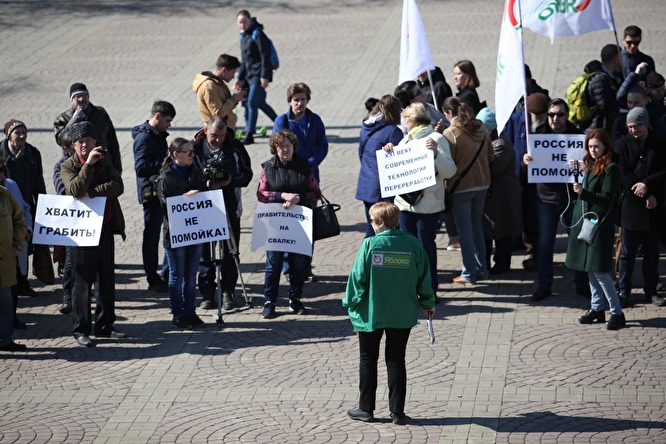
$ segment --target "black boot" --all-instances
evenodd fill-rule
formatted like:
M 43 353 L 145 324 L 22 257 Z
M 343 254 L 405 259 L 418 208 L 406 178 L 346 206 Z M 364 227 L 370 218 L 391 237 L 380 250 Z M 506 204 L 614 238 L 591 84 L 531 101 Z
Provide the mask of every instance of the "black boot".
M 582 315 L 578 318 L 580 324 L 592 324 L 595 320 L 599 323 L 605 323 L 605 310 L 595 311 L 591 309 L 588 310 Z
M 610 330 L 617 330 L 621 328 L 626 326 L 626 321 L 625 316 L 623 313 L 619 315 L 610 314 L 612 315 L 607 323 L 607 329 Z

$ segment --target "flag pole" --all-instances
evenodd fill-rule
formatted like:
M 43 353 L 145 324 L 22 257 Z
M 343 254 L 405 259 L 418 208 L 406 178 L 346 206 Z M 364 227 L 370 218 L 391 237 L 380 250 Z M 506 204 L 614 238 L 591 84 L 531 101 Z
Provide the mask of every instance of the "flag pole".
M 432 97 L 433 99 L 433 103 L 437 111 L 440 112 L 440 104 L 437 103 L 437 101 L 435 93 L 435 89 L 433 83 L 432 77 L 431 70 L 427 70 L 427 74 L 431 90 Z
M 522 74 L 524 79 L 524 87 L 523 96 L 524 106 L 523 108 L 525 123 L 526 152 L 531 156 L 529 138 L 529 132 L 530 128 L 529 123 L 529 113 L 527 109 L 527 82 L 525 70 L 525 67 L 523 66 Z M 521 2 L 522 1 L 518 0 L 516 2 L 518 9 L 518 15 L 520 26 L 519 30 L 521 38 L 521 48 L 523 63 L 525 59 L 524 52 L 524 40 L 522 15 Z

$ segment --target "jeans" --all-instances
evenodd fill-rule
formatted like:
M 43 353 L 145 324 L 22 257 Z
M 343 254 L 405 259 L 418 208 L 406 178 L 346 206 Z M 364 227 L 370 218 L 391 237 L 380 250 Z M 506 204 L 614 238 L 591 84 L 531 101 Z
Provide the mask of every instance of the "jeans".
M 276 303 L 278 296 L 279 284 L 280 276 L 284 259 L 284 252 L 272 251 L 266 251 L 265 283 L 264 288 L 265 302 Z M 305 255 L 290 252 L 287 257 L 289 264 L 289 278 L 290 286 L 288 292 L 288 296 L 290 300 L 301 299 L 302 291 L 309 261 L 309 257 Z
M 454 193 L 452 198 L 453 206 L 452 210 L 456 226 L 457 226 L 462 258 L 462 268 L 461 277 L 470 282 L 474 282 L 478 279 L 487 278 L 488 274 L 486 263 L 486 250 L 482 222 L 483 212 L 487 190 L 479 190 Z
M 434 293 L 436 294 L 438 289 L 437 264 L 437 249 L 435 241 L 439 216 L 439 213 L 426 214 L 403 211 L 400 214 L 400 228 L 402 232 L 407 232 L 418 238 L 425 251 L 429 261 L 432 287 Z
M 246 134 L 254 134 L 256 130 L 256 125 L 259 109 L 262 110 L 273 122 L 277 117 L 277 115 L 270 105 L 269 106 L 266 102 L 267 91 L 262 87 L 260 83 L 249 84 L 249 89 L 247 99 L 245 106 L 244 114 L 246 125 Z
M 161 206 L 158 199 L 153 199 L 143 203 L 144 224 L 142 248 L 142 256 L 144 265 L 144 269 L 149 283 L 153 283 L 158 276 L 158 251 L 161 228 L 163 221 L 163 214 Z
M 169 280 L 168 285 L 171 311 L 174 316 L 179 318 L 195 316 L 196 280 L 196 275 L 203 248 L 203 244 L 197 244 L 174 248 L 166 248 L 165 250 L 169 266 Z
M 12 338 L 14 331 L 13 324 L 14 326 L 12 294 L 11 287 L 2 287 L 0 290 L 0 345 L 6 345 L 12 342 Z
M 622 310 L 617 292 L 615 288 L 614 281 L 611 273 L 605 272 L 588 272 L 590 290 L 591 288 L 591 310 L 598 311 L 604 310 L 605 306 L 604 297 L 608 302 L 611 314 L 616 315 L 622 314 Z
M 644 291 L 645 295 L 650 297 L 657 294 L 659 252 L 660 232 L 656 230 L 648 232 L 644 232 L 621 228 L 622 245 L 619 264 L 619 289 L 622 294 L 630 296 L 632 288 L 632 276 L 638 247 L 642 244 L 643 248 L 643 258 L 642 273 L 644 284 Z
M 359 376 L 359 389 L 360 393 L 359 404 L 360 409 L 367 412 L 374 412 L 375 408 L 377 381 L 377 366 L 382 335 L 386 332 L 385 358 L 389 391 L 389 405 L 391 413 L 404 413 L 407 381 L 405 358 L 406 348 L 411 329 L 403 329 L 388 328 L 376 330 L 372 332 L 358 332 L 360 357 Z
M 441 220 L 443 220 L 449 239 L 452 238 L 458 237 L 458 230 L 456 226 L 454 217 L 452 211 L 448 212 L 442 212 Z
M 96 300 L 95 319 L 95 333 L 107 333 L 112 329 L 116 318 L 115 313 L 115 282 L 113 229 L 108 223 L 102 226 L 99 245 L 95 247 L 70 247 L 73 283 L 71 296 L 73 320 L 73 333 L 75 337 L 82 335 L 90 335 L 92 327 L 91 312 L 91 300 L 94 296 Z M 95 282 L 96 290 L 93 294 L 91 287 Z

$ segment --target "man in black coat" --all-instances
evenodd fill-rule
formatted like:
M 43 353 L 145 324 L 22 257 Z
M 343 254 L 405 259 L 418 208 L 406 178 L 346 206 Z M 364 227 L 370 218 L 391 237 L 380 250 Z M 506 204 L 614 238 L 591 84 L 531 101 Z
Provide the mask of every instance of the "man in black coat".
M 630 133 L 618 140 L 615 147 L 621 174 L 621 184 L 625 191 L 621 211 L 621 229 L 622 245 L 619 264 L 619 286 L 621 304 L 628 305 L 632 287 L 631 281 L 636 255 L 639 245 L 643 245 L 643 266 L 642 270 L 646 300 L 660 306 L 665 305 L 666 301 L 657 292 L 660 231 L 664 221 L 664 189 L 666 177 L 666 152 L 663 147 L 666 141 L 659 139 L 651 129 L 649 116 L 646 108 L 636 107 L 627 114 L 627 127 Z

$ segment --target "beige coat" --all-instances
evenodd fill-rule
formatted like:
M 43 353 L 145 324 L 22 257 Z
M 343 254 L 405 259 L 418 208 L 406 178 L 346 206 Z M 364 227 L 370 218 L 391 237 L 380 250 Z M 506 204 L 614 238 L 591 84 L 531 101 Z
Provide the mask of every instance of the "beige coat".
M 468 166 L 472 161 L 482 141 L 483 147 L 478 157 L 460 184 L 455 191 L 455 193 L 488 189 L 491 183 L 490 165 L 494 159 L 494 151 L 489 137 L 483 126 L 480 126 L 473 134 L 461 126 L 457 117 L 453 121 L 450 127 L 445 130 L 443 134 L 449 143 L 451 154 L 457 168 L 455 175 L 451 178 L 447 180 L 447 191 L 457 178 Z
M 212 116 L 217 115 L 225 119 L 228 127 L 235 131 L 237 121 L 237 117 L 233 110 L 236 104 L 229 89 L 223 80 L 219 79 L 209 72 L 197 74 L 193 82 L 193 90 L 197 96 L 197 105 L 203 121 L 204 127 Z
M 27 228 L 22 208 L 18 204 L 9 191 L 5 188 L 0 186 L 0 288 L 7 288 L 16 285 L 16 264 L 17 256 L 15 250 L 23 250 Z

